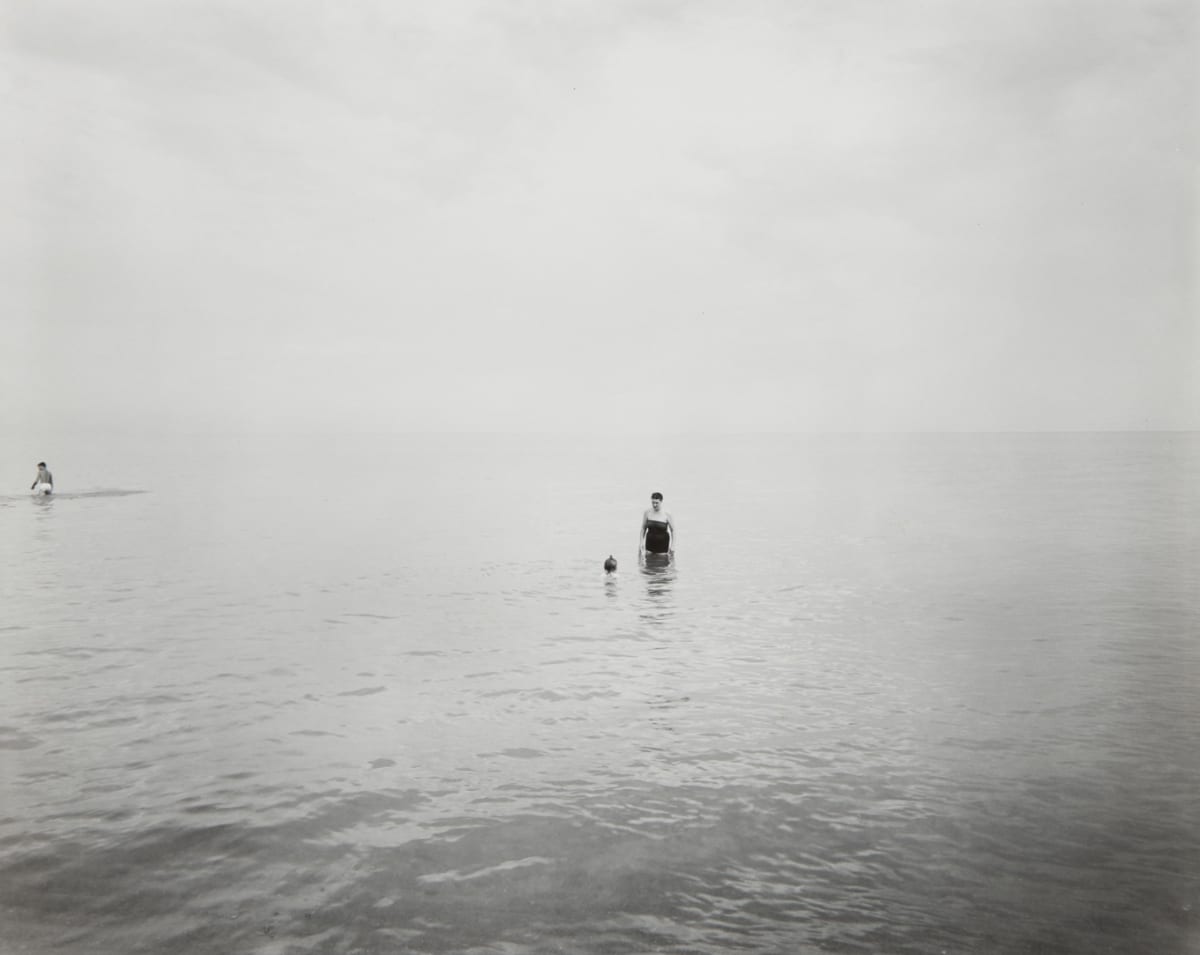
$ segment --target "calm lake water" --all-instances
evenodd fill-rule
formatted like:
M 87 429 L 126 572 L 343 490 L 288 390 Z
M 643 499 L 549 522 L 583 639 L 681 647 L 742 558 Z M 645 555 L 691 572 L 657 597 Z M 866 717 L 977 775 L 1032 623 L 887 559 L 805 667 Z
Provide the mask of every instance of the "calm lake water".
M 1189 433 L 911 436 L 201 438 L 150 443 L 95 438 L 32 448 L 0 502 L 0 952 L 120 953 L 1200 953 L 1200 436 Z M 680 530 L 676 562 L 640 568 L 635 555 L 640 514 L 659 489 Z M 50 461 L 60 493 L 46 501 L 22 494 L 40 457 Z M 615 579 L 600 570 L 610 552 L 621 562 Z

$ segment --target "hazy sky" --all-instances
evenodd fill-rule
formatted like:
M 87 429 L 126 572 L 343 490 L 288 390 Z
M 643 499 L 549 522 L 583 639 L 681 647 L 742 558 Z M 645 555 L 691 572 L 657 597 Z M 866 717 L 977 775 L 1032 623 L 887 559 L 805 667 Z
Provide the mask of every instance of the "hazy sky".
M 66 429 L 754 431 L 1200 428 L 1200 261 L 1197 256 L 1198 6 L 1189 0 L 637 0 L 431 0 L 419 2 L 276 0 L 0 0 L 0 345 L 1 421 Z

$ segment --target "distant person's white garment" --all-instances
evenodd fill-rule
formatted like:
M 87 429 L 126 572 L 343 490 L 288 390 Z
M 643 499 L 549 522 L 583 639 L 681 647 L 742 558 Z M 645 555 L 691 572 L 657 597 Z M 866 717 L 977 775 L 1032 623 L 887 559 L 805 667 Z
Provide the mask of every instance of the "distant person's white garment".
M 45 495 L 51 494 L 53 490 L 53 485 L 49 483 L 43 482 L 38 484 L 37 484 L 34 490 L 36 494 Z

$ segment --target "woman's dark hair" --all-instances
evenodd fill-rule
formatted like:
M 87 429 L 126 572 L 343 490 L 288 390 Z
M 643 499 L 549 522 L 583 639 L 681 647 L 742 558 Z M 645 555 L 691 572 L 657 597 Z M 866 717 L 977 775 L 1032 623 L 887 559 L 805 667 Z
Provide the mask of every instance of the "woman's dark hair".
M 661 500 L 663 499 L 663 493 L 655 491 L 651 495 L 652 500 L 656 499 Z

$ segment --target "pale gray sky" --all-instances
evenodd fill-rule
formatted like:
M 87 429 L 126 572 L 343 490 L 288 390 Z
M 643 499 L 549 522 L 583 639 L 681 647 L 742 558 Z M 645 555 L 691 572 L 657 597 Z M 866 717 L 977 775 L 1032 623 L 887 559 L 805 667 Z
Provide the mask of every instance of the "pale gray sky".
M 515 0 L 418 2 L 279 0 L 0 0 L 0 252 L 2 417 L 65 429 L 754 431 L 1200 428 L 1200 303 L 1197 250 L 1197 5 L 1188 0 L 870 0 Z

